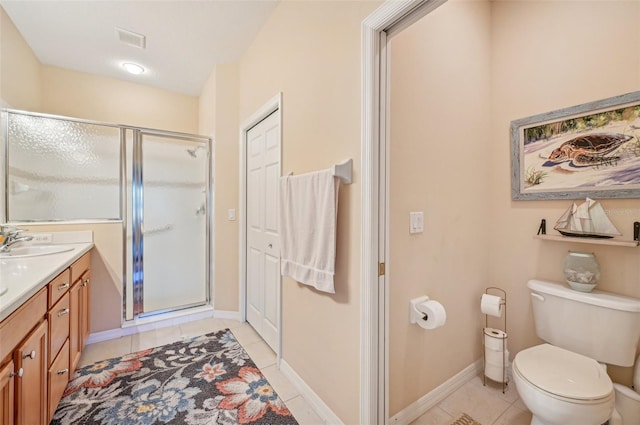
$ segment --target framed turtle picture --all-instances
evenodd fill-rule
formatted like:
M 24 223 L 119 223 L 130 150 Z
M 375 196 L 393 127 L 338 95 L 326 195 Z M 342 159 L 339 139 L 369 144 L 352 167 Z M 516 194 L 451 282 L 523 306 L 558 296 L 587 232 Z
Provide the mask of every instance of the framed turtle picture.
M 640 91 L 619 96 L 519 119 L 511 122 L 512 172 L 512 200 L 537 200 L 595 198 L 640 198 Z

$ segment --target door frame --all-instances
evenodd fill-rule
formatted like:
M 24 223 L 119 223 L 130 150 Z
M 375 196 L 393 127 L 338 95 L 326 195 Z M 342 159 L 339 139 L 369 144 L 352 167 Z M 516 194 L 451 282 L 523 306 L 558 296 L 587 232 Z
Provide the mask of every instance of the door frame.
M 360 347 L 360 423 L 383 425 L 389 423 L 388 354 L 388 277 L 379 272 L 381 263 L 388 264 L 388 179 L 387 168 L 389 93 L 389 39 L 447 1 L 443 0 L 412 0 L 402 1 L 388 0 L 362 22 L 362 63 L 361 70 L 362 88 L 361 107 L 362 209 L 361 224 Z
M 279 132 L 280 154 L 280 167 L 279 174 L 282 176 L 282 92 L 280 92 L 269 100 L 241 124 L 240 128 L 239 171 L 240 169 L 239 182 L 239 239 L 239 309 L 242 322 L 246 322 L 247 278 L 246 274 L 247 258 L 247 234 L 246 230 L 247 186 L 246 176 L 247 168 L 247 135 L 250 129 L 270 115 L 275 111 L 279 111 Z M 278 337 L 276 354 L 278 367 L 280 366 L 282 355 L 282 281 L 281 279 L 277 289 L 276 300 L 277 298 L 277 315 Z

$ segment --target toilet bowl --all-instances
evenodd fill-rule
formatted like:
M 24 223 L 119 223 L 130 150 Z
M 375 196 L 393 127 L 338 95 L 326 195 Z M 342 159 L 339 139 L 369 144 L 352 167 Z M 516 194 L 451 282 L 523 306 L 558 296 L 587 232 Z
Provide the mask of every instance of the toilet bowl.
M 617 383 L 613 384 L 615 392 L 615 413 L 612 418 L 611 425 L 636 425 L 640 424 L 640 355 L 636 361 L 634 380 L 634 385 L 635 391 L 632 389 Z
M 523 402 L 532 413 L 532 425 L 601 425 L 610 418 L 614 408 L 614 387 L 604 368 L 593 359 L 549 344 L 543 344 L 519 351 L 512 363 L 514 383 Z

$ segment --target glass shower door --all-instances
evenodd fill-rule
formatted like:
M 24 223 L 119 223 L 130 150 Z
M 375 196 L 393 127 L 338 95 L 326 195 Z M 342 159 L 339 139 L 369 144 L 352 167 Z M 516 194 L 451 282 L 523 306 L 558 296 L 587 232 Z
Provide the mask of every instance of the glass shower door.
M 209 206 L 208 183 L 210 160 L 208 140 L 139 131 L 134 136 L 132 151 L 132 181 L 130 186 L 131 266 L 132 303 L 128 303 L 127 309 L 132 308 L 133 312 L 127 311 L 127 319 L 207 304 L 209 298 L 208 241 Z

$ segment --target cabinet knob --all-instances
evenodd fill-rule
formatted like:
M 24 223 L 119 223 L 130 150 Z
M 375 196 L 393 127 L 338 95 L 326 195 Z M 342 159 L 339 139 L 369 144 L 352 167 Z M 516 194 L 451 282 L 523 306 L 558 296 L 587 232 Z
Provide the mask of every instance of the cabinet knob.
M 21 377 L 22 377 L 24 373 L 24 371 L 22 367 L 20 368 L 19 368 L 17 372 L 12 372 L 10 373 L 10 377 L 16 377 L 14 376 Z
M 69 288 L 70 287 L 69 283 L 65 283 L 61 285 L 59 285 L 58 290 L 59 291 L 63 291 Z
M 89 279 L 85 279 L 82 284 L 83 287 L 86 287 L 89 283 Z
M 60 310 L 57 314 L 57 316 L 60 317 L 69 313 L 70 311 L 70 309 L 68 308 L 64 308 L 66 309 Z
M 57 371 L 57 374 L 60 375 L 64 374 L 69 372 L 69 370 L 67 367 L 66 369 L 62 369 Z
M 23 357 L 23 359 L 29 358 L 34 359 L 36 358 L 36 352 L 37 351 L 33 350 L 28 354 L 24 354 Z

